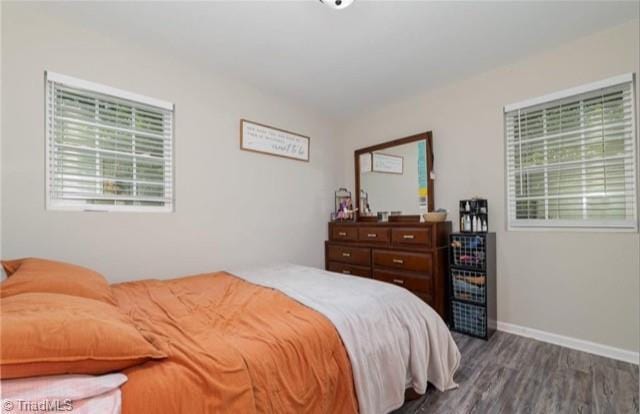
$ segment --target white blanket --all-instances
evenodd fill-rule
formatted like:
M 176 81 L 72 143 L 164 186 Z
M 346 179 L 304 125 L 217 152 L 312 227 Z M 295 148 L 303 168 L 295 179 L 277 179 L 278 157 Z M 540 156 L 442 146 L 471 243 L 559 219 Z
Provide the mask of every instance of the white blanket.
M 419 394 L 425 393 L 428 380 L 441 392 L 458 386 L 452 378 L 460 363 L 460 353 L 445 323 L 433 309 L 404 288 L 370 279 L 342 275 L 312 268 L 288 264 L 248 269 L 237 269 L 229 272 L 251 283 L 276 289 L 327 317 L 335 326 L 344 344 L 351 362 L 360 413 L 365 414 L 384 414 L 402 406 L 406 387 L 411 387 Z

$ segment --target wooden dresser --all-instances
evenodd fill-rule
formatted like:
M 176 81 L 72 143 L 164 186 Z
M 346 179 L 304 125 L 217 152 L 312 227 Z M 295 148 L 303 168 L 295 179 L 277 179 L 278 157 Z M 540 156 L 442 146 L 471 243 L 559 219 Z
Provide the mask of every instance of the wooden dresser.
M 431 223 L 405 223 L 329 222 L 329 240 L 325 242 L 325 266 L 327 270 L 340 273 L 372 278 L 405 287 L 423 300 L 437 311 L 446 321 L 448 248 L 448 238 L 451 231 L 451 222 Z

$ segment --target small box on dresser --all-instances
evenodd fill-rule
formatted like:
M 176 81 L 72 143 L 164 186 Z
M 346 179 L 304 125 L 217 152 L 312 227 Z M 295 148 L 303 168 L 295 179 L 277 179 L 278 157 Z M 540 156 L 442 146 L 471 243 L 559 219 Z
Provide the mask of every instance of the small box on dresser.
M 412 222 L 344 222 L 336 221 L 329 223 L 329 239 L 325 243 L 325 266 L 327 270 L 345 274 L 372 278 L 404 287 L 420 298 L 436 310 L 445 321 L 447 320 L 447 297 L 448 237 L 451 231 L 451 222 L 428 223 Z
M 497 311 L 496 265 L 496 233 L 451 233 L 450 238 L 449 274 L 450 310 L 452 326 L 452 330 L 487 340 L 496 331 Z

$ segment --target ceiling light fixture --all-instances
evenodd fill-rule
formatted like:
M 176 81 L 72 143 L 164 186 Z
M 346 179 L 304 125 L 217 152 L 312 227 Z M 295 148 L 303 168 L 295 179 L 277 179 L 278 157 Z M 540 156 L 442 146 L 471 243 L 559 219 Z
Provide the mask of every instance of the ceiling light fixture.
M 346 8 L 354 2 L 354 0 L 318 0 L 322 3 L 334 9 L 339 10 Z

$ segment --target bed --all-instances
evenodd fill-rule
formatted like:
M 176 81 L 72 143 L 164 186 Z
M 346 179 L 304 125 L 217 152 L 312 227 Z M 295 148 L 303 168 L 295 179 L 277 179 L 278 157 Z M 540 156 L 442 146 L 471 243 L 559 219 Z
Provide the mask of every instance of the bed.
M 460 354 L 445 324 L 429 306 L 402 288 L 369 279 L 339 275 L 312 268 L 292 265 L 280 265 L 191 276 L 168 280 L 144 280 L 111 285 L 110 289 L 117 307 L 153 347 L 167 357 L 151 359 L 121 371 L 128 378 L 121 388 L 122 413 L 156 412 L 385 413 L 402 406 L 407 387 L 423 395 L 429 382 L 442 392 L 456 387 L 453 376 L 459 364 Z

